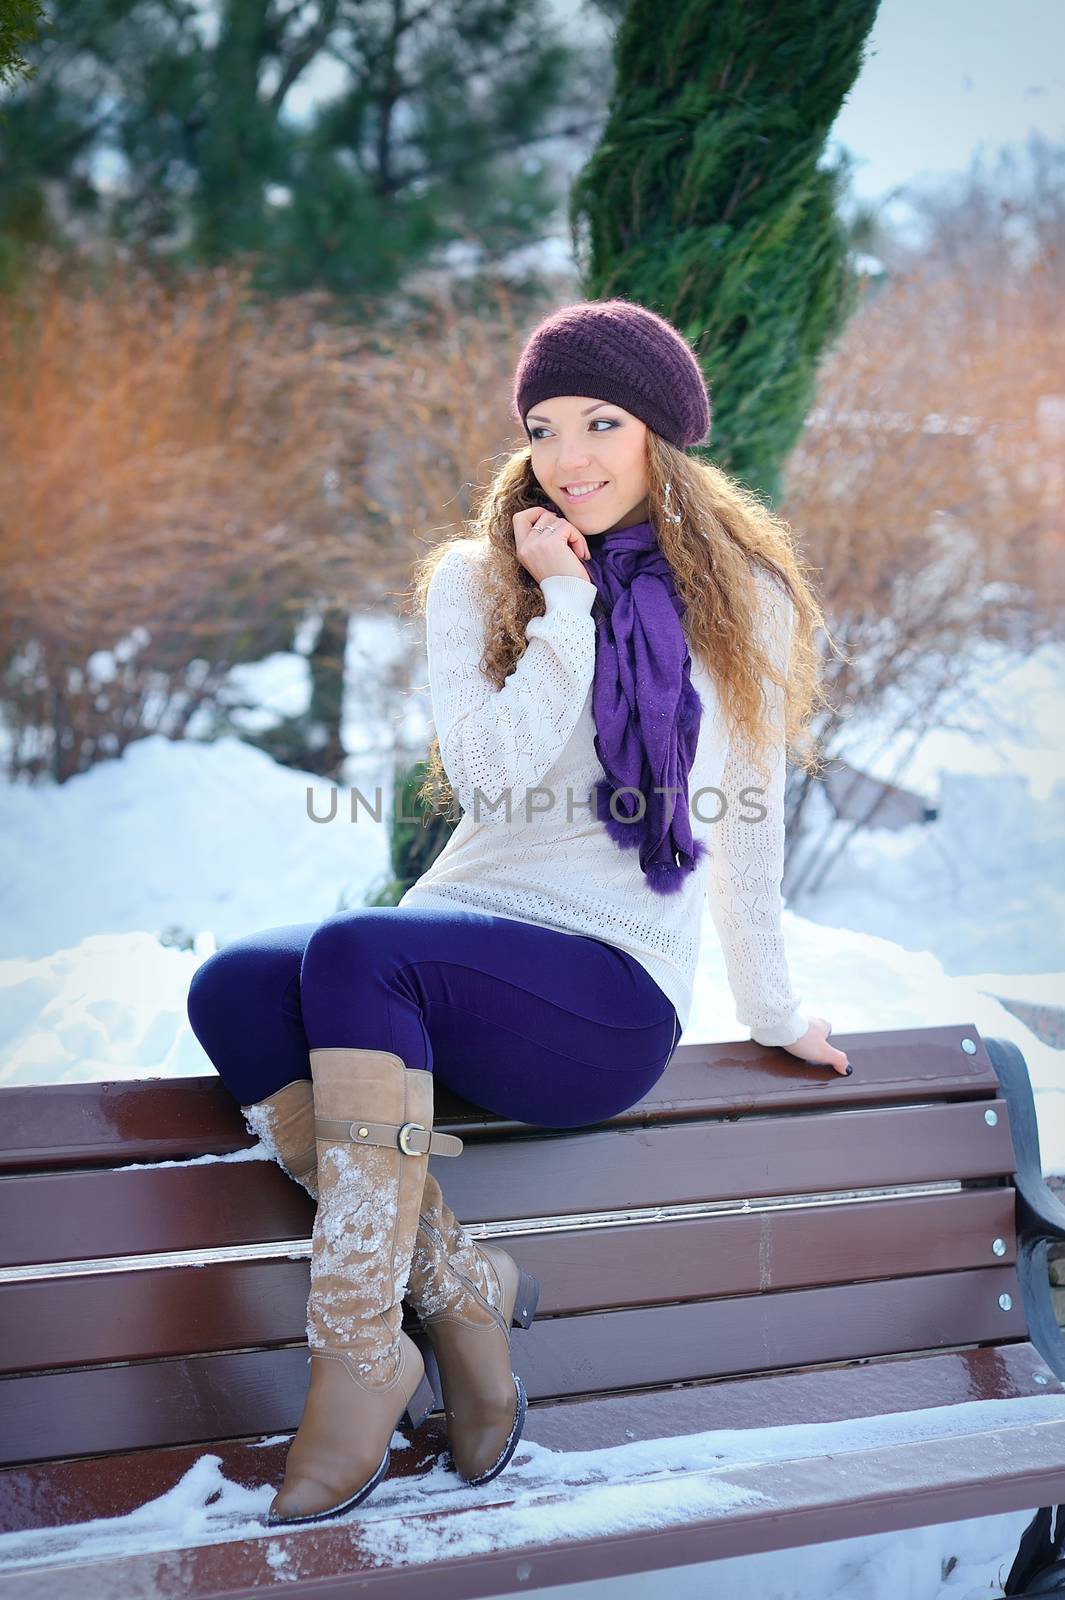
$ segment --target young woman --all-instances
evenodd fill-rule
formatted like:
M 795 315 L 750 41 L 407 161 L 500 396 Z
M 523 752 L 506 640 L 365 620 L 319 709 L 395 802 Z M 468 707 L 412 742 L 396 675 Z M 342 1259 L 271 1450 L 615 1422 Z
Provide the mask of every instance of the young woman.
M 419 1348 L 400 1330 L 404 1296 L 420 1317 L 434 1359 L 455 1467 L 469 1483 L 488 1483 L 511 1460 L 524 1424 L 527 1397 L 511 1366 L 510 1327 L 530 1325 L 539 1287 L 502 1248 L 476 1243 L 448 1209 L 427 1157 L 458 1155 L 462 1141 L 432 1130 L 435 1079 L 492 1112 L 547 1127 L 591 1125 L 638 1102 L 664 1072 L 690 1014 L 705 896 L 709 899 L 739 1017 L 756 1040 L 841 1072 L 851 1070 L 823 1018 L 805 1016 L 791 987 L 780 927 L 785 759 L 820 689 L 813 631 L 823 620 L 786 526 L 744 487 L 686 451 L 709 436 L 710 400 L 694 351 L 667 320 L 628 300 L 578 302 L 545 319 L 528 339 L 517 369 L 512 403 L 529 440 L 499 468 L 465 534 L 436 547 L 419 563 L 414 590 L 425 611 L 434 738 L 424 796 L 457 795 L 465 812 L 442 852 L 395 906 L 360 909 L 234 941 L 200 966 L 188 996 L 192 1028 L 273 1156 L 317 1198 L 308 1307 L 309 1395 L 268 1520 L 290 1523 L 328 1519 L 362 1502 L 388 1470 L 390 1437 L 403 1414 L 416 1426 L 434 1404 Z

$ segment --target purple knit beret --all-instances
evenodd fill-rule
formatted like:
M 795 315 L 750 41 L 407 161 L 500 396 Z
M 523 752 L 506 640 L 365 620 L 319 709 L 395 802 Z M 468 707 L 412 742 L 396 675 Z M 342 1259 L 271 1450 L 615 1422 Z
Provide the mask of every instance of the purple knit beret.
M 711 428 L 711 403 L 701 368 L 691 345 L 669 321 L 643 306 L 621 298 L 580 302 L 561 308 L 543 320 L 531 333 L 517 365 L 511 410 L 531 438 L 525 415 L 538 403 L 561 395 L 580 395 L 615 403 L 639 418 L 679 450 L 706 442 Z

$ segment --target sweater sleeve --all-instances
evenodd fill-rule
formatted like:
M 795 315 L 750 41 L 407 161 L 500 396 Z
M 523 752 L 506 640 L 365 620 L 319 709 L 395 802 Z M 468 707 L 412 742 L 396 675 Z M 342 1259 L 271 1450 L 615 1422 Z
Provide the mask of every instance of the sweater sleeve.
M 546 613 L 527 622 L 527 648 L 501 688 L 497 690 L 479 666 L 485 644 L 484 608 L 473 557 L 456 544 L 434 569 L 426 597 L 426 644 L 433 716 L 445 772 L 464 810 L 484 822 L 519 820 L 525 813 L 526 794 L 549 772 L 574 730 L 595 674 L 596 624 L 591 612 L 597 590 L 593 583 L 580 577 L 556 576 L 542 581 Z
M 784 734 L 784 692 L 766 677 L 763 684 L 768 720 L 776 736 L 770 756 L 771 776 L 767 787 L 747 748 L 731 740 L 720 785 L 726 808 L 714 831 L 708 885 L 711 915 L 721 943 L 738 1020 L 750 1029 L 752 1038 L 765 1045 L 789 1045 L 801 1037 L 809 1025 L 792 988 L 780 924 L 785 845 L 784 808 L 786 757 Z M 786 668 L 794 622 L 794 605 L 787 593 L 759 571 L 764 603 L 763 619 L 768 628 L 767 650 L 775 665 Z M 741 798 L 746 788 L 755 791 L 748 799 Z

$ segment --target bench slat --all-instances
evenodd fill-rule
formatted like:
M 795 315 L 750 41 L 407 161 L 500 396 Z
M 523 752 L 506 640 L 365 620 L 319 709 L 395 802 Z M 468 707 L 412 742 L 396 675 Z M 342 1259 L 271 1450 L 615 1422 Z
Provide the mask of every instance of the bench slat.
M 430 1163 L 454 1212 L 465 1222 L 524 1219 L 629 1208 L 820 1192 L 828 1181 L 833 1191 L 941 1180 L 1006 1179 L 1016 1167 L 1005 1100 L 835 1113 L 819 1111 L 800 1117 L 757 1116 L 737 1123 L 705 1122 L 584 1133 L 468 1147 L 459 1159 L 433 1158 Z M 257 1161 L 154 1168 L 53 1173 L 5 1178 L 5 1205 L 0 1213 L 0 1260 L 6 1264 L 83 1259 L 188 1247 L 193 1240 L 201 1248 L 308 1233 L 314 1204 L 274 1163 Z
M 1038 1396 L 1054 1390 L 1037 1382 L 1048 1370 L 1032 1344 L 1023 1341 L 997 1350 L 984 1348 L 752 1378 L 557 1402 L 533 1401 L 523 1437 L 553 1450 L 601 1449 L 639 1440 L 664 1439 L 704 1431 L 837 1421 L 986 1399 Z M 221 1456 L 224 1476 L 239 1484 L 280 1483 L 288 1436 L 280 1446 L 265 1446 L 255 1441 L 211 1440 L 206 1443 L 137 1451 L 110 1457 L 103 1473 L 96 1457 L 37 1463 L 0 1470 L 0 1533 L 122 1515 L 171 1490 L 206 1449 Z M 443 1418 L 435 1416 L 412 1435 L 405 1426 L 398 1430 L 411 1440 L 409 1448 L 395 1452 L 389 1478 L 422 1474 L 447 1447 Z
M 1052 1504 L 1065 1496 L 1065 1421 L 1050 1418 L 1041 1424 L 993 1423 L 980 1431 L 911 1441 L 904 1446 L 845 1450 L 828 1455 L 737 1464 L 679 1474 L 668 1487 L 699 1505 L 697 1516 L 623 1532 L 613 1529 L 573 1538 L 499 1550 L 492 1535 L 509 1500 L 504 1489 L 462 1513 L 462 1526 L 475 1534 L 476 1554 L 454 1555 L 457 1511 L 448 1512 L 438 1501 L 406 1515 L 398 1527 L 384 1506 L 366 1507 L 359 1518 L 285 1533 L 283 1575 L 270 1562 L 278 1553 L 277 1539 L 260 1537 L 175 1551 L 119 1556 L 78 1569 L 79 1593 L 135 1597 L 182 1593 L 208 1597 L 247 1595 L 281 1582 L 287 1593 L 351 1593 L 352 1587 L 419 1600 L 465 1600 L 510 1590 L 516 1577 L 544 1584 L 577 1582 L 849 1537 Z M 28 1600 L 67 1594 L 71 1567 L 24 1574 L 19 1591 Z M 566 1485 L 549 1483 L 538 1501 L 548 1515 L 552 1504 L 571 1505 L 578 1496 Z M 383 1562 L 374 1545 L 377 1523 L 383 1523 L 391 1558 Z M 662 1484 L 651 1473 L 647 1495 L 661 1502 Z M 402 1529 L 421 1559 L 403 1558 Z
M 517 1236 L 506 1241 L 512 1256 L 543 1283 L 536 1333 L 545 1317 L 610 1308 L 951 1271 L 1016 1261 L 1013 1188 L 979 1188 L 944 1195 L 749 1213 L 633 1226 Z M 310 1260 L 281 1258 L 265 1261 L 229 1261 L 49 1278 L 0 1285 L 0 1372 L 17 1373 L 110 1360 L 136 1360 L 295 1341 L 304 1337 Z M 996 1238 L 1003 1246 L 998 1258 L 991 1248 Z
M 731 1116 L 828 1104 L 867 1105 L 905 1099 L 962 1099 L 995 1096 L 999 1083 L 979 1035 L 971 1023 L 838 1036 L 857 1068 L 848 1078 L 750 1041 L 679 1046 L 668 1069 L 648 1096 L 609 1123 L 618 1126 L 710 1115 Z M 50 1169 L 109 1162 L 178 1159 L 245 1148 L 252 1143 L 236 1104 L 215 1073 L 186 1078 L 58 1084 L 8 1086 L 0 1089 L 0 1170 Z M 529 1133 L 526 1125 L 498 1118 L 441 1088 L 437 1097 L 437 1123 L 472 1141 Z M 961 1050 L 965 1037 L 976 1042 L 974 1055 Z
M 1014 1267 L 1003 1266 L 923 1276 L 544 1319 L 527 1340 L 514 1339 L 514 1363 L 533 1398 L 558 1397 L 892 1354 L 929 1351 L 978 1342 L 1024 1339 L 1027 1326 Z M 7 1422 L 0 1444 L 0 1464 L 236 1436 L 297 1426 L 306 1394 L 308 1355 L 303 1346 L 104 1366 L 0 1380 L 0 1412 Z M 230 1268 L 229 1292 L 237 1296 L 236 1269 Z M 157 1330 L 161 1345 L 168 1338 L 165 1323 Z M 1010 1296 L 1010 1309 L 1000 1307 L 999 1295 Z

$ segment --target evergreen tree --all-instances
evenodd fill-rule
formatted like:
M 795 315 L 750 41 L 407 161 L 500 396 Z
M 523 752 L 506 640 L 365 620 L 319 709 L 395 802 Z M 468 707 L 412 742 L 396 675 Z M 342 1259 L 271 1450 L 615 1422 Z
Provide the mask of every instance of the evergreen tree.
M 678 326 L 698 351 L 710 388 L 715 417 L 707 455 L 770 500 L 777 496 L 780 466 L 798 437 L 815 390 L 817 363 L 850 314 L 858 292 L 839 206 L 846 164 L 829 167 L 822 162 L 826 138 L 859 71 L 880 0 L 693 0 L 664 7 L 652 0 L 632 0 L 615 41 L 615 88 L 607 126 L 571 192 L 570 221 L 588 296 L 624 295 L 659 311 Z
M 546 139 L 600 125 L 603 110 L 593 91 L 594 63 L 560 37 L 545 0 L 439 0 L 431 7 L 404 0 L 369 7 L 357 0 L 286 4 L 278 0 L 220 0 L 213 13 L 191 0 L 66 0 L 51 32 L 35 49 L 36 77 L 12 99 L 8 125 L 0 124 L 0 237 L 58 244 L 80 232 L 108 234 L 181 265 L 245 257 L 256 262 L 256 285 L 276 292 L 326 286 L 351 300 L 387 294 L 409 268 L 449 241 L 477 239 L 489 257 L 535 238 L 561 202 L 549 167 L 527 159 L 530 149 Z M 292 111 L 293 95 L 316 65 L 332 69 L 330 95 L 317 94 L 305 116 Z
M 37 27 L 44 13 L 36 0 L 0 0 L 0 90 L 23 77 L 31 75 L 31 70 L 22 55 L 22 47 L 36 37 Z

